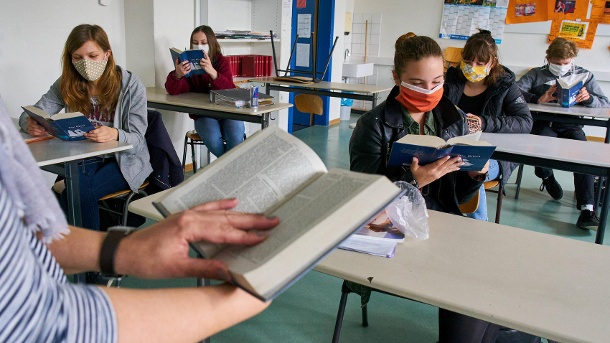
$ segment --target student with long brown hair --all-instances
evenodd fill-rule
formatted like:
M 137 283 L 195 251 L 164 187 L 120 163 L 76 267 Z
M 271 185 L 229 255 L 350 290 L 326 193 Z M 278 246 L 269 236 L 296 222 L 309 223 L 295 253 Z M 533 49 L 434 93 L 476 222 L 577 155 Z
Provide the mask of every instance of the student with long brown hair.
M 169 73 L 166 79 L 165 87 L 168 93 L 174 95 L 189 92 L 208 93 L 212 90 L 218 90 L 235 88 L 228 59 L 222 55 L 221 48 L 211 27 L 203 25 L 192 30 L 190 41 L 191 49 L 199 49 L 203 51 L 205 57 L 199 61 L 201 67 L 206 73 L 185 77 L 191 70 L 191 64 L 187 61 L 175 61 L 175 69 Z M 194 115 L 189 116 L 195 120 L 195 129 L 211 153 L 218 157 L 243 141 L 245 129 L 244 122 L 230 119 L 219 119 Z
M 467 114 L 468 119 L 476 124 L 475 126 L 484 132 L 503 133 L 530 133 L 532 126 L 532 117 L 524 98 L 515 82 L 515 74 L 510 70 L 499 63 L 498 48 L 490 31 L 481 30 L 468 39 L 462 51 L 462 61 L 459 67 L 451 67 L 447 70 L 444 88 L 446 97 Z M 485 181 L 496 180 L 501 176 L 500 182 L 505 185 L 517 164 L 509 162 L 490 160 L 489 172 Z M 467 215 L 475 219 L 488 221 L 486 196 L 485 189 L 481 187 L 480 191 L 479 205 L 476 211 Z
M 124 151 L 112 156 L 96 157 L 88 159 L 79 170 L 80 193 L 83 227 L 96 230 L 100 229 L 99 211 L 97 202 L 102 196 L 126 189 L 137 190 L 152 171 L 149 159 L 149 154 L 144 136 L 147 126 L 147 112 L 145 87 L 138 77 L 126 70 L 116 65 L 107 34 L 100 26 L 84 24 L 75 27 L 67 38 L 62 56 L 62 75 L 34 106 L 54 115 L 64 109 L 69 112 L 79 111 L 89 118 L 96 128 L 85 134 L 86 139 L 96 142 L 120 141 L 133 145 L 132 149 Z M 20 118 L 20 127 L 34 137 L 46 134 L 45 130 L 23 112 Z M 67 194 L 64 189 L 60 197 L 60 203 L 67 214 Z

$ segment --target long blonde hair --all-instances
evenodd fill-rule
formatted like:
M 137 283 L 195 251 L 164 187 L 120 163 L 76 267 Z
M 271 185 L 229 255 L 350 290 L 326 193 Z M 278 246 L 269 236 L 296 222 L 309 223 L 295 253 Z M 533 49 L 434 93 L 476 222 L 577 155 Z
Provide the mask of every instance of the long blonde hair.
M 71 32 L 67 38 L 62 56 L 62 73 L 60 87 L 61 96 L 70 111 L 77 111 L 87 114 L 92 112 L 93 108 L 90 98 L 89 85 L 89 81 L 82 77 L 75 68 L 72 62 L 72 54 L 84 44 L 89 41 L 91 41 L 98 45 L 105 53 L 111 50 L 108 38 L 106 32 L 99 26 L 86 24 L 82 24 L 75 27 Z M 109 54 L 107 65 L 102 75 L 97 82 L 97 96 L 100 109 L 112 112 L 117 104 L 122 80 L 121 75 L 118 71 L 112 54 Z

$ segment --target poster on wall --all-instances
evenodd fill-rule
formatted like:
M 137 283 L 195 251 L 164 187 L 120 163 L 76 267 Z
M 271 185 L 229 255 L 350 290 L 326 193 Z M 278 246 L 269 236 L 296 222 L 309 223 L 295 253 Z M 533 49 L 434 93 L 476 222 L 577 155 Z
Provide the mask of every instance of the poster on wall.
M 581 18 L 586 18 L 589 6 L 589 0 L 549 0 L 550 2 L 548 8 L 548 19 L 571 20 L 575 20 Z
M 514 24 L 536 22 L 546 21 L 549 20 L 548 15 L 548 1 L 555 1 L 553 0 L 510 0 L 507 10 L 506 20 L 506 24 Z
M 472 35 L 479 32 L 478 29 L 485 29 L 491 32 L 497 44 L 501 43 L 504 31 L 508 0 L 444 0 L 443 10 L 440 29 L 439 38 L 447 39 L 466 40 Z
M 610 24 L 610 1 L 606 0 L 592 0 L 591 16 L 591 20 L 597 22 L 601 24 Z
M 583 21 L 579 20 L 575 21 L 571 20 L 564 20 L 554 19 L 552 22 L 550 32 L 548 38 L 548 43 L 552 42 L 555 38 L 560 37 L 574 41 L 579 48 L 591 49 L 597 29 L 597 22 L 589 21 Z

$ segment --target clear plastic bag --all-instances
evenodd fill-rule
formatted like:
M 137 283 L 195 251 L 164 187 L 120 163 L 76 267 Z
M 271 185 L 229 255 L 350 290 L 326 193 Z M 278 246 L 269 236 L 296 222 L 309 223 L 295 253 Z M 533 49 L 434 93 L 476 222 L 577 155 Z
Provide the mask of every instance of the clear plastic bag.
M 418 189 L 409 183 L 402 181 L 397 181 L 393 183 L 407 192 L 402 197 L 396 200 L 386 208 L 386 212 L 393 225 L 399 230 L 407 236 L 422 240 L 428 239 L 429 235 L 428 216 L 425 200 Z

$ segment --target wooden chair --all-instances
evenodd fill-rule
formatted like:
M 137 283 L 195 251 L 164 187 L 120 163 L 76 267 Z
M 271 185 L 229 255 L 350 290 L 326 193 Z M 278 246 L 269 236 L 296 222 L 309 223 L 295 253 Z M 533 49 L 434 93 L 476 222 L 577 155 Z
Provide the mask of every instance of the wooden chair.
M 186 132 L 184 141 L 183 154 L 182 165 L 182 169 L 185 170 L 186 165 L 186 161 L 187 149 L 189 145 L 191 149 L 192 164 L 193 166 L 193 172 L 196 173 L 197 169 L 197 162 L 196 155 L 195 146 L 206 146 L 199 134 L 195 130 L 191 130 Z M 206 147 L 207 153 L 207 158 L 208 164 L 211 159 L 209 149 L 208 151 Z
M 104 196 L 98 200 L 98 206 L 100 210 L 115 214 L 120 216 L 121 220 L 120 225 L 126 226 L 129 214 L 128 207 L 134 196 L 139 195 L 143 197 L 148 195 L 144 189 L 149 185 L 149 181 L 147 179 L 135 192 L 130 189 L 123 190 Z M 110 204 L 111 201 L 122 201 L 122 206 L 118 209 Z
M 448 47 L 443 50 L 444 63 L 444 67 L 445 73 L 449 67 L 455 67 L 459 66 L 459 65 L 462 60 L 462 48 L 454 47 Z
M 500 180 L 492 180 L 483 183 L 485 190 L 494 188 L 498 186 L 498 193 L 496 210 L 495 223 L 499 223 L 500 219 L 502 202 L 503 198 L 503 188 L 501 184 Z M 475 212 L 479 205 L 480 197 L 478 191 L 474 197 L 467 202 L 459 205 L 461 212 L 465 214 L 471 213 Z
M 323 102 L 321 97 L 316 95 L 306 94 L 299 94 L 294 97 L 295 105 L 296 109 L 301 112 L 305 113 L 309 113 L 310 117 L 310 126 L 313 126 L 313 115 L 323 115 Z

